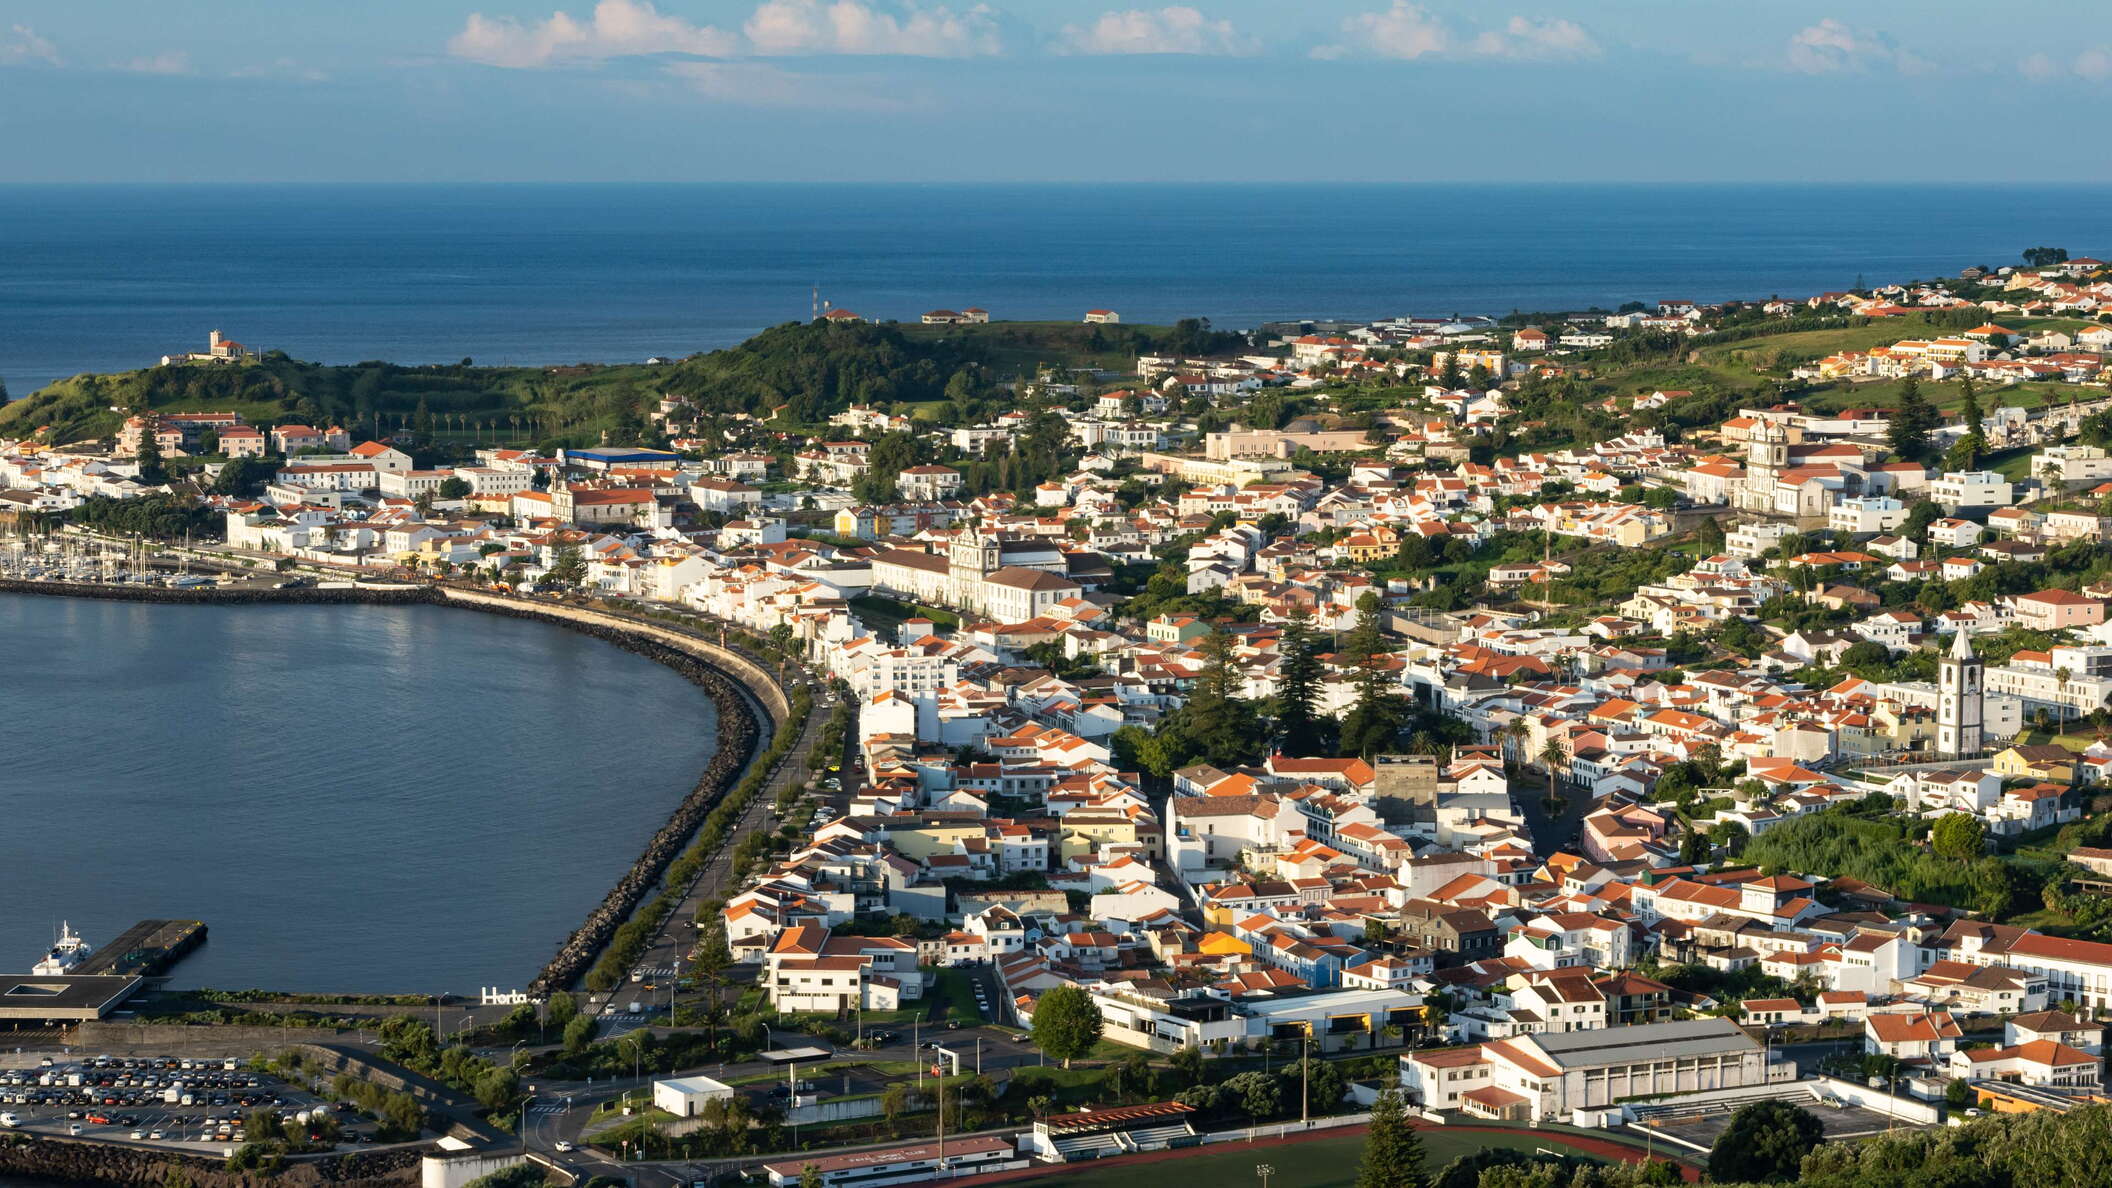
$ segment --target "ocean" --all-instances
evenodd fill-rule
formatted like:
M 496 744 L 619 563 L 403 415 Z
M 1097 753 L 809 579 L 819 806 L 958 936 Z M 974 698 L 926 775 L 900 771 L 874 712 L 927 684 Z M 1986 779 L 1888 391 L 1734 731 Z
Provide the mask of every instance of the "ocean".
M 1201 315 L 1233 329 L 1285 318 L 1481 313 L 1808 293 L 2010 262 L 2040 243 L 2103 257 L 2112 253 L 2112 188 L 2047 186 L 1605 185 L 1076 185 L 722 185 L 0 186 L 0 377 L 16 397 L 66 375 L 148 366 L 164 353 L 201 348 L 213 328 L 249 346 L 315 360 L 535 364 L 636 360 L 728 346 L 772 324 L 810 317 L 817 285 L 822 299 L 872 318 L 912 320 L 931 308 L 984 307 L 997 319 L 1078 319 L 1087 308 L 1112 308 L 1132 323 Z
M 174 986 L 475 995 L 481 987 L 523 988 L 616 881 L 691 787 L 718 747 L 715 705 L 700 690 L 666 667 L 560 627 L 436 607 L 165 605 L 0 595 L 0 633 L 9 657 L 0 728 L 0 970 L 27 971 L 65 921 L 98 946 L 145 917 L 197 918 L 208 924 L 208 942 L 175 968 Z

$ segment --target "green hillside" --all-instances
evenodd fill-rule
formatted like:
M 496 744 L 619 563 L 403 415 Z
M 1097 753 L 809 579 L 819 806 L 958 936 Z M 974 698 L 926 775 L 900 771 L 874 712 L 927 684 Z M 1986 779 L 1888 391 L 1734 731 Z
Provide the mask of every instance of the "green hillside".
M 649 439 L 647 416 L 663 394 L 686 397 L 707 415 L 747 413 L 796 425 L 813 425 L 853 403 L 881 404 L 953 402 L 974 413 L 1000 395 L 1000 386 L 1043 364 L 1059 367 L 1126 366 L 1142 350 L 1200 345 L 1214 336 L 1194 322 L 1169 330 L 1140 327 L 1086 327 L 1049 323 L 1000 323 L 974 327 L 790 324 L 774 327 L 737 346 L 659 366 L 636 364 L 532 368 L 443 365 L 409 367 L 377 362 L 327 367 L 274 353 L 238 365 L 157 367 L 119 374 L 75 376 L 0 408 L 0 435 L 25 435 L 45 425 L 59 443 L 112 434 L 130 410 L 234 410 L 253 423 L 336 423 L 369 435 L 409 429 L 434 439 L 572 443 Z

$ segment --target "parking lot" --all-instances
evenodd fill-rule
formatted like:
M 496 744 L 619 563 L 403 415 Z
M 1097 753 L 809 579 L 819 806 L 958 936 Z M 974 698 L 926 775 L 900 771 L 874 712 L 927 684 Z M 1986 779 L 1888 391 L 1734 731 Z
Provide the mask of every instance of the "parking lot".
M 1851 1104 L 1833 1105 L 1812 1101 L 1797 1102 L 1820 1122 L 1827 1141 L 1865 1136 L 1887 1130 L 1917 1126 L 1921 1123 L 1887 1115 L 1882 1111 Z M 1711 1148 L 1730 1122 L 1733 1111 L 1725 1109 L 1698 1114 L 1651 1118 L 1647 1125 L 1631 1125 L 1629 1129 L 1638 1133 L 1671 1137 L 1705 1150 Z
M 248 1140 L 244 1125 L 251 1110 L 271 1108 L 284 1118 L 321 1113 L 337 1120 L 347 1141 L 357 1142 L 372 1130 L 348 1111 L 252 1070 L 236 1058 L 205 1059 L 169 1057 L 90 1057 L 68 1060 L 46 1058 L 35 1066 L 0 1070 L 0 1124 L 20 1132 L 133 1143 L 159 1144 L 215 1152 Z

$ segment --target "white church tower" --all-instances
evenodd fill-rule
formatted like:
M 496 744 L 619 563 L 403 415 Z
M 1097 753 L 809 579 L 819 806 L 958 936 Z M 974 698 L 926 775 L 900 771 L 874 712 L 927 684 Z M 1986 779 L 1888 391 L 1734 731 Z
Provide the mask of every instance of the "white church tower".
M 1983 724 L 1983 663 L 1974 652 L 1967 632 L 1961 629 L 1956 633 L 1951 651 L 1940 661 L 1938 678 L 1937 751 L 1945 757 L 1977 756 L 1984 749 Z

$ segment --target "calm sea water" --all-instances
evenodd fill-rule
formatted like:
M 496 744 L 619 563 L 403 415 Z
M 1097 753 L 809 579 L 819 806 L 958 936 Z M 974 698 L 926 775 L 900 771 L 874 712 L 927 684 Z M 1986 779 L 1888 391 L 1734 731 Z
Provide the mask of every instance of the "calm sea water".
M 27 971 L 65 919 L 98 945 L 143 917 L 202 918 L 211 939 L 177 969 L 176 986 L 454 993 L 524 985 L 606 892 L 691 785 L 716 748 L 716 714 L 708 697 L 667 668 L 558 627 L 433 607 L 192 607 L 0 595 L 5 671 L 0 694 L 0 970 Z
M 243 343 L 323 361 L 546 363 L 627 361 L 729 345 L 771 324 L 809 316 L 813 292 L 868 317 L 910 319 L 933 307 L 983 306 L 999 319 L 1073 318 L 1101 306 L 1143 323 L 1201 314 L 1233 328 L 1281 318 L 1568 308 L 1664 298 L 1712 299 L 1806 293 L 2015 260 L 2023 247 L 2049 243 L 2102 257 L 2112 253 L 2112 187 L 1139 185 L 1003 186 L 756 185 L 380 186 L 0 187 L 0 376 L 18 396 L 63 375 L 142 366 L 219 328 Z

